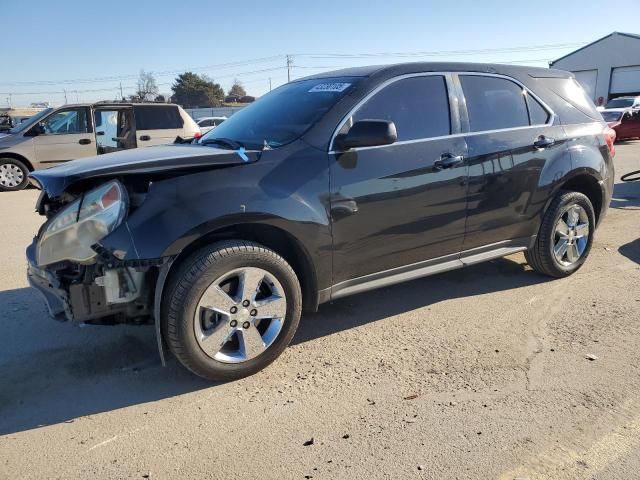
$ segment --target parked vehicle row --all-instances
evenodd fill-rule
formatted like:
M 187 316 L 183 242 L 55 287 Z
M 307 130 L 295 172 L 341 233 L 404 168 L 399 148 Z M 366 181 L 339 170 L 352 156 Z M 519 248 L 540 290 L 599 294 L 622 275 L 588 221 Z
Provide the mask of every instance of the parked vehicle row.
M 482 64 L 424 63 L 343 70 L 293 81 L 271 92 L 225 121 L 195 143 L 122 151 L 31 173 L 32 181 L 43 191 L 35 208 L 47 219 L 27 251 L 29 282 L 45 296 L 51 315 L 59 320 L 106 324 L 147 322 L 155 324 L 161 354 L 166 346 L 186 368 L 207 379 L 230 379 L 252 374 L 272 362 L 286 347 L 296 331 L 302 310 L 316 310 L 321 302 L 523 251 L 533 269 L 556 278 L 573 274 L 586 261 L 596 228 L 607 211 L 613 187 L 614 134 L 571 74 L 554 70 Z
M 172 143 L 177 137 L 192 138 L 200 134 L 199 127 L 181 107 L 170 104 L 144 103 L 136 104 L 114 103 L 66 105 L 55 109 L 48 108 L 10 129 L 5 136 L 0 133 L 0 190 L 19 190 L 27 185 L 29 172 L 77 159 L 135 148 Z

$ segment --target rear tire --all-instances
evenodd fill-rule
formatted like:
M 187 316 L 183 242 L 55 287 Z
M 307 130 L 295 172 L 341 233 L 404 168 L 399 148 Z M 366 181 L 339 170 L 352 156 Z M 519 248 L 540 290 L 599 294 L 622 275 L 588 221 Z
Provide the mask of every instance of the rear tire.
M 19 160 L 11 158 L 0 158 L 0 191 L 15 191 L 23 189 L 28 185 L 28 180 L 29 168 L 24 163 Z
M 232 380 L 254 374 L 274 361 L 286 348 L 296 332 L 301 315 L 302 297 L 299 282 L 293 270 L 280 255 L 256 243 L 232 240 L 213 244 L 191 254 L 170 278 L 163 300 L 163 333 L 170 349 L 182 365 L 197 375 L 209 380 Z
M 545 214 L 537 237 L 534 246 L 525 252 L 525 257 L 530 266 L 539 273 L 558 278 L 569 276 L 579 269 L 584 263 L 591 249 L 595 227 L 595 213 L 590 200 L 584 194 L 573 191 L 561 191 L 554 199 Z

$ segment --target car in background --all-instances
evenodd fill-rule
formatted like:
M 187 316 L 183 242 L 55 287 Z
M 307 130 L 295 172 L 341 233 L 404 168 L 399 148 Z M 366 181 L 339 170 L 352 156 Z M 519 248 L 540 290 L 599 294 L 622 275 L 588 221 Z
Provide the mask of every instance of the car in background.
M 610 100 L 607 103 L 604 110 L 618 109 L 631 108 L 636 109 L 640 109 L 640 96 L 625 96 L 621 97 L 617 97 Z
M 600 112 L 607 123 L 616 133 L 616 141 L 636 138 L 640 138 L 640 109 L 624 108 L 617 109 L 608 109 Z
M 29 172 L 77 159 L 123 150 L 172 143 L 178 136 L 184 139 L 200 137 L 200 129 L 193 119 L 179 105 L 152 103 L 128 104 L 124 103 L 97 103 L 90 104 L 65 105 L 58 108 L 48 108 L 8 130 L 7 135 L 0 135 L 0 191 L 20 190 L 27 185 Z
M 207 117 L 199 118 L 196 122 L 200 128 L 202 135 L 207 133 L 228 119 L 226 116 L 218 116 L 216 117 Z

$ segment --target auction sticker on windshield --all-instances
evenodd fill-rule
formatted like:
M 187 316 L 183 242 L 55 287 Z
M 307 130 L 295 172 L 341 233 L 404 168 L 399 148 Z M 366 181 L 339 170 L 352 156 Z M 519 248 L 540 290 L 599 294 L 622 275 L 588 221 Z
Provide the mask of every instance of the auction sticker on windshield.
M 308 91 L 311 92 L 342 92 L 348 88 L 352 83 L 322 83 L 315 86 Z

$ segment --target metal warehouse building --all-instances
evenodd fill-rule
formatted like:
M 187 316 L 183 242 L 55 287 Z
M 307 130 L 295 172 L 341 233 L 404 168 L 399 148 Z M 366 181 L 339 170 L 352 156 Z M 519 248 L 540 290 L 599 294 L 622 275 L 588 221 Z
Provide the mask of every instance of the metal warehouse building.
M 624 95 L 640 95 L 640 35 L 626 33 L 614 32 L 550 63 L 550 67 L 573 72 L 578 80 L 597 105 L 606 103 L 609 99 Z

